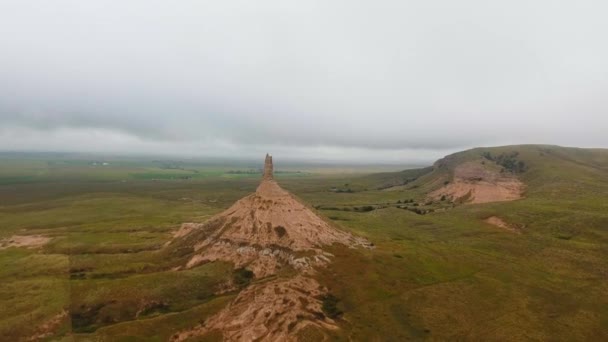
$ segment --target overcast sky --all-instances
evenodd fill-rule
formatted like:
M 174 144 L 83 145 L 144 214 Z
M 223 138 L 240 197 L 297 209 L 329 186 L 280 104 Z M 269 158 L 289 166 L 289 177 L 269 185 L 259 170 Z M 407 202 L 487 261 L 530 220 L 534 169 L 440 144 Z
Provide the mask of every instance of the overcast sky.
M 608 0 L 415 1 L 301 0 L 214 1 L 92 0 L 0 0 L 0 150 L 127 152 L 204 156 L 251 157 L 271 151 L 277 158 L 393 162 L 429 161 L 454 151 L 476 146 L 530 143 L 541 143 L 588 147 L 608 147 Z

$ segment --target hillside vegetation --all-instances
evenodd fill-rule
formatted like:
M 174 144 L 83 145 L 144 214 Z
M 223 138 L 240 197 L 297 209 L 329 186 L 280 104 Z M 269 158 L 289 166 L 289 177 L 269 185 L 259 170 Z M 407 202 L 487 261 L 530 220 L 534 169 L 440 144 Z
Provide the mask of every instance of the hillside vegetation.
M 362 176 L 355 174 L 277 174 L 277 182 L 338 227 L 368 239 L 375 249 L 350 249 L 336 244 L 328 249 L 333 255 L 332 263 L 318 272 L 317 281 L 331 293 L 322 299 L 324 313 L 334 319 L 339 329 L 328 333 L 335 340 L 533 340 L 608 340 L 608 150 L 532 145 L 473 149 L 447 156 L 428 168 Z M 179 271 L 172 270 L 188 261 L 186 254 L 163 248 L 183 222 L 201 222 L 231 206 L 238 199 L 255 191 L 260 177 L 242 174 L 196 168 L 202 176 L 188 178 L 128 176 L 142 171 L 170 175 L 177 171 L 134 163 L 92 168 L 86 161 L 65 161 L 3 159 L 0 181 L 0 284 L 0 340 L 38 339 L 115 340 L 168 340 L 175 332 L 191 328 L 223 309 L 251 280 L 246 269 L 235 270 L 228 262 L 214 262 Z M 468 163 L 517 179 L 525 186 L 520 200 L 477 203 L 429 197 L 431 193 L 453 182 L 458 166 Z M 16 236 L 50 238 L 43 246 L 9 246 Z M 300 340 L 314 340 L 320 336 L 315 329 L 299 333 Z M 221 292 L 226 281 L 238 282 L 239 288 Z M 218 341 L 222 335 L 212 332 L 205 338 Z

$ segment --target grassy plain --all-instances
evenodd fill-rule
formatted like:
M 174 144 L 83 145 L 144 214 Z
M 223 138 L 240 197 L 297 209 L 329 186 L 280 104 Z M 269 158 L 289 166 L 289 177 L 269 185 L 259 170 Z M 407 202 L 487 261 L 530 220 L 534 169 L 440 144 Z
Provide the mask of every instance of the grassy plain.
M 318 276 L 338 300 L 340 331 L 332 333 L 336 339 L 395 341 L 411 339 L 446 340 L 608 340 L 608 151 L 569 149 L 546 146 L 521 146 L 466 151 L 446 159 L 447 169 L 413 170 L 366 175 L 338 172 L 293 172 L 276 174 L 280 184 L 343 228 L 367 237 L 377 246 L 372 250 L 355 250 L 333 246 L 334 262 Z M 254 191 L 260 176 L 251 166 L 224 167 L 175 162 L 111 161 L 77 158 L 8 155 L 0 158 L 0 239 L 18 235 L 44 235 L 53 239 L 40 249 L 12 248 L 0 249 L 0 341 L 37 336 L 43 339 L 167 340 L 175 331 L 194 325 L 223 307 L 235 294 L 213 295 L 218 285 L 233 275 L 229 264 L 209 264 L 186 271 L 175 272 L 170 269 L 183 262 L 183 256 L 166 253 L 161 247 L 182 222 L 200 222 L 224 209 L 243 196 Z M 427 203 L 425 193 L 449 179 L 451 165 L 478 158 L 486 150 L 495 154 L 516 152 L 528 169 L 519 176 L 527 185 L 525 199 L 509 202 L 454 206 L 443 203 Z M 519 228 L 521 235 L 485 223 L 483 219 L 494 215 Z M 422 216 L 410 210 L 414 204 L 436 210 Z

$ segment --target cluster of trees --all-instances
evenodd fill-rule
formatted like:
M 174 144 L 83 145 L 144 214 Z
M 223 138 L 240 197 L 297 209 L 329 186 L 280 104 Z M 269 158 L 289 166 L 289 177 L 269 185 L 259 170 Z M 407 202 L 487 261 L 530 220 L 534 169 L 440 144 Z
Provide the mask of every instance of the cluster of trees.
M 230 170 L 225 173 L 229 174 L 261 174 L 263 170 L 259 169 L 249 169 L 247 170 Z
M 508 153 L 503 153 L 497 156 L 492 155 L 491 153 L 486 151 L 481 154 L 486 159 L 494 162 L 503 167 L 503 169 L 513 173 L 524 173 L 527 169 L 527 165 L 522 161 L 517 159 L 519 152 L 515 151 Z
M 334 192 L 339 193 L 353 193 L 354 191 L 350 188 L 343 189 L 335 188 L 330 189 Z
M 342 187 L 335 186 L 330 189 L 330 191 L 338 193 L 352 193 L 356 192 L 354 191 L 350 188 L 349 183 L 345 183 Z
M 392 183 L 387 183 L 380 186 L 375 189 L 379 190 L 382 190 L 402 185 L 406 185 L 417 180 L 419 178 L 415 177 L 412 177 L 414 178 L 404 178 L 400 181 L 396 181 Z
M 434 209 L 427 209 L 415 207 L 413 208 L 405 207 L 401 207 L 402 209 L 410 211 L 420 215 L 423 215 L 434 212 L 436 210 Z
M 315 205 L 314 208 L 318 210 L 324 210 L 345 211 L 366 212 L 374 211 L 372 210 L 378 209 L 374 206 L 368 205 L 364 206 L 347 207 L 338 208 L 340 207 L 333 207 L 327 206 Z

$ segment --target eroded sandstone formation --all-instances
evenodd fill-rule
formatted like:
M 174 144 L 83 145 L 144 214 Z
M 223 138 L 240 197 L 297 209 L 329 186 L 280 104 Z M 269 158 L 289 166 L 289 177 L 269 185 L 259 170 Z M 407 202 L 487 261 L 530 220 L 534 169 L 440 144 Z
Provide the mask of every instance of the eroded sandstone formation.
M 515 175 L 508 173 L 501 173 L 495 168 L 491 168 L 483 164 L 479 161 L 471 161 L 459 165 L 455 168 L 453 180 L 439 189 L 429 194 L 429 198 L 437 200 L 445 197 L 455 202 L 472 203 L 487 203 L 503 201 L 510 201 L 522 198 L 525 186 Z
M 327 292 L 314 278 L 315 268 L 324 266 L 331 262 L 332 254 L 323 251 L 322 247 L 337 243 L 352 247 L 372 247 L 367 240 L 338 229 L 317 215 L 286 190 L 282 189 L 272 177 L 273 168 L 271 156 L 266 155 L 263 178 L 255 193 L 241 199 L 228 209 L 202 224 L 185 223 L 167 247 L 193 248 L 194 254 L 183 268 L 191 268 L 203 263 L 218 261 L 232 262 L 236 268 L 247 268 L 253 272 L 256 280 L 269 279 L 244 288 L 224 310 L 197 326 L 174 335 L 175 342 L 215 331 L 221 331 L 225 341 L 255 340 L 282 341 L 297 340 L 297 333 L 302 329 L 311 325 L 320 329 L 337 329 L 334 321 L 322 313 L 320 298 Z M 284 269 L 292 270 L 290 277 L 276 277 Z
M 272 158 L 273 157 L 268 154 L 266 154 L 264 168 L 263 179 L 266 180 L 272 180 L 273 178 L 273 163 Z

